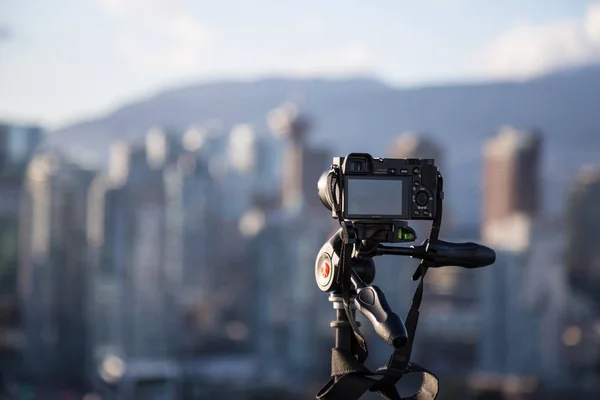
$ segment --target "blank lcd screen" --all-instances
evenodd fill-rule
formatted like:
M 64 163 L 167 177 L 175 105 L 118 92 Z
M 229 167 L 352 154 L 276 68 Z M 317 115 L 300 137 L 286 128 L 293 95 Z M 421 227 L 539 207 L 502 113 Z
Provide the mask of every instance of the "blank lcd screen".
M 399 179 L 381 179 L 348 177 L 347 182 L 346 195 L 346 216 L 395 216 L 400 217 L 403 213 L 403 180 Z

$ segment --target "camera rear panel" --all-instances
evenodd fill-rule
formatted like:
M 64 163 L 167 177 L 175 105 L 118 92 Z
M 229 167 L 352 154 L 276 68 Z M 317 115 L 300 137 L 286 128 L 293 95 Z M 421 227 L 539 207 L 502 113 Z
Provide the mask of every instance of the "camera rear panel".
M 373 219 L 377 220 L 388 219 L 403 219 L 430 220 L 434 219 L 436 211 L 436 196 L 438 189 L 438 170 L 433 159 L 397 159 L 373 158 L 369 154 L 355 153 L 347 156 L 334 158 L 334 164 L 340 165 L 342 172 L 343 197 L 342 207 L 344 218 L 351 220 Z

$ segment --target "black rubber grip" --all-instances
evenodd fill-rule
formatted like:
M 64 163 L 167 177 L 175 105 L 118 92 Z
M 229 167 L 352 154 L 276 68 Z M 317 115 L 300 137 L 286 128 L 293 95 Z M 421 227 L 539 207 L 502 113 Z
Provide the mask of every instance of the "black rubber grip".
M 437 246 L 437 250 L 435 258 L 435 266 L 458 266 L 466 268 L 478 268 L 487 266 L 493 264 L 496 259 L 496 255 L 495 251 L 485 246 L 470 242 L 462 243 L 455 243 L 438 240 Z
M 407 330 L 401 318 L 393 312 L 388 304 L 382 291 L 376 286 L 367 286 L 357 289 L 357 294 L 355 300 L 355 304 L 357 308 L 372 324 L 377 334 L 389 345 L 395 348 L 400 348 L 405 344 L 408 338 Z

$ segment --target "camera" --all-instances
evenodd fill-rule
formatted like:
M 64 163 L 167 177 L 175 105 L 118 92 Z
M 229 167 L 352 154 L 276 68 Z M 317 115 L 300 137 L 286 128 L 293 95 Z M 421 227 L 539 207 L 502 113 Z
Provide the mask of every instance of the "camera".
M 368 153 L 352 153 L 344 157 L 333 157 L 333 166 L 337 166 L 338 173 L 333 184 L 330 179 L 331 171 L 326 171 L 318 181 L 318 193 L 322 203 L 331 211 L 333 217 L 337 218 L 335 202 L 339 203 L 344 220 L 361 221 L 426 220 L 433 220 L 436 215 L 438 192 L 438 170 L 433 159 L 411 159 L 374 158 Z

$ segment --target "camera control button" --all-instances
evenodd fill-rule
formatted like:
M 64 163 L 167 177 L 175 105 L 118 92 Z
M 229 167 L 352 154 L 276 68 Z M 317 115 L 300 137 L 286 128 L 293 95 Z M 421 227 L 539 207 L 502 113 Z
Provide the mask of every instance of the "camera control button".
M 396 174 L 397 172 L 398 171 L 394 168 L 390 168 L 389 170 L 388 168 L 388 173 L 391 174 Z
M 429 197 L 427 193 L 423 191 L 422 191 L 417 194 L 415 199 L 416 203 L 420 206 L 424 206 L 428 203 L 429 199 Z
M 400 172 L 402 174 L 408 174 L 408 169 L 401 169 Z
M 420 169 L 416 167 L 413 169 L 413 173 L 418 174 L 420 173 Z
M 419 210 L 415 210 L 414 209 L 413 214 L 416 216 L 420 215 L 420 211 Z
M 420 185 L 420 181 L 414 181 L 413 185 L 416 187 L 419 187 Z

